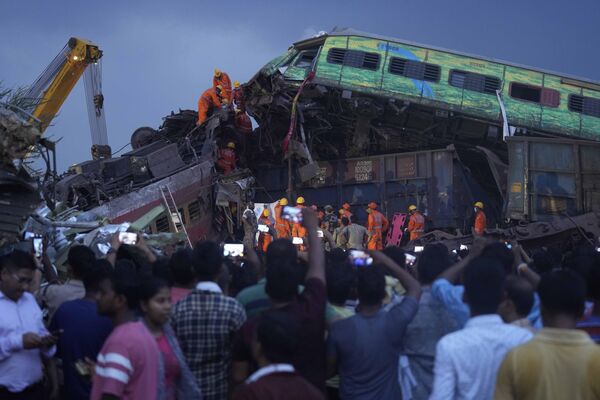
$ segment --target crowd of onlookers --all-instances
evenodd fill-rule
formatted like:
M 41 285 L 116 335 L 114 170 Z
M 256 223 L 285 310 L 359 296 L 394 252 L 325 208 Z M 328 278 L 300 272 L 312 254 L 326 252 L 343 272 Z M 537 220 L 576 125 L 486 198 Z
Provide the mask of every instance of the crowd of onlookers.
M 414 265 L 400 248 L 391 246 L 358 259 L 347 256 L 349 252 L 330 245 L 325 252 L 314 211 L 303 209 L 303 223 L 307 231 L 307 251 L 301 254 L 287 238 L 274 240 L 263 255 L 247 245 L 243 257 L 224 257 L 221 245 L 207 240 L 164 257 L 157 257 L 140 236 L 136 245 L 121 244 L 115 235 L 107 258 L 97 259 L 87 246 L 73 246 L 68 253 L 68 280 L 61 282 L 45 252 L 40 261 L 19 250 L 0 257 L 0 399 L 15 399 L 255 399 L 600 399 L 600 296 L 600 253 L 586 241 L 563 254 L 553 249 L 539 249 L 529 256 L 520 246 L 478 237 L 468 252 L 452 253 L 442 244 L 426 245 Z

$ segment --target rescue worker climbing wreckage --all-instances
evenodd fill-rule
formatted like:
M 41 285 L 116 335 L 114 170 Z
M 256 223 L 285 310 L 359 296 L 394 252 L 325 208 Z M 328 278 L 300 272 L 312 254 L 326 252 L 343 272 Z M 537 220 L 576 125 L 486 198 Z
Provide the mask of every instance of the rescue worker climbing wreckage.
M 307 237 L 307 233 L 306 229 L 301 222 L 294 222 L 292 226 L 292 235 L 293 239 L 298 238 L 302 240 L 302 244 L 298 243 L 296 245 L 298 251 L 306 251 L 307 249 L 305 242 Z M 305 199 L 301 196 L 299 196 L 296 201 L 296 208 L 305 208 Z
M 275 227 L 277 238 L 287 238 L 287 239 L 291 238 L 291 229 L 290 222 L 282 217 L 283 207 L 288 205 L 288 200 L 285 198 L 283 198 L 278 201 L 274 208 L 275 218 Z
M 388 221 L 382 213 L 376 210 L 377 204 L 373 202 L 368 204 L 367 212 L 368 214 L 368 223 L 367 227 L 368 235 L 368 244 L 367 246 L 369 250 L 383 250 L 383 232 L 388 229 Z
M 425 220 L 424 216 L 420 213 L 415 205 L 410 205 L 408 209 L 410 214 L 407 230 L 409 234 L 409 240 L 413 241 L 417 239 L 423 235 L 425 226 Z
M 487 221 L 486 216 L 483 210 L 485 205 L 480 201 L 474 203 L 475 220 L 474 218 L 473 234 L 477 236 L 482 236 L 485 232 L 487 225 Z
M 258 251 L 266 253 L 268 248 L 270 244 L 273 240 L 273 236 L 272 232 L 273 228 L 273 224 L 270 218 L 270 211 L 265 208 L 261 214 L 261 216 L 258 221 L 259 236 L 258 239 Z
M 233 98 L 232 85 L 229 76 L 226 72 L 222 72 L 219 68 L 214 68 L 213 84 L 213 88 L 221 87 L 223 91 L 223 95 L 222 97 L 227 99 L 229 104 L 233 104 Z
M 232 171 L 236 169 L 236 154 L 235 150 L 236 148 L 235 143 L 229 142 L 226 148 L 218 150 L 218 158 L 216 163 L 218 170 L 224 174 L 222 175 L 228 175 Z
M 198 119 L 196 125 L 200 125 L 204 123 L 208 117 L 214 113 L 217 110 L 221 108 L 225 105 L 229 104 L 224 95 L 224 91 L 221 85 L 208 89 L 203 92 L 198 101 Z

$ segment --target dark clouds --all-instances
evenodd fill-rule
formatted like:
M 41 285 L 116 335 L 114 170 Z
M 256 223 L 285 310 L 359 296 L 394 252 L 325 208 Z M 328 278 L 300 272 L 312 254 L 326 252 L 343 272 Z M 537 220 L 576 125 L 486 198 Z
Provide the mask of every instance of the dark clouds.
M 567 3 L 555 1 L 477 1 L 473 0 L 385 1 L 227 1 L 150 1 L 138 2 L 116 1 L 86 2 L 70 0 L 53 2 L 41 1 L 2 2 L 0 6 L 0 51 L 1 79 L 6 87 L 30 84 L 72 35 L 91 39 L 104 50 L 103 69 L 103 85 L 110 145 L 115 149 L 128 142 L 131 133 L 139 126 L 159 126 L 163 116 L 179 108 L 195 108 L 198 96 L 211 82 L 212 69 L 217 66 L 228 72 L 233 79 L 243 81 L 249 78 L 267 61 L 286 50 L 291 43 L 301 38 L 338 25 L 534 66 L 600 80 L 600 24 L 600 3 L 596 0 L 580 0 Z M 55 138 L 63 137 L 59 149 L 60 169 L 89 157 L 90 138 L 82 83 L 75 88 L 47 133 Z

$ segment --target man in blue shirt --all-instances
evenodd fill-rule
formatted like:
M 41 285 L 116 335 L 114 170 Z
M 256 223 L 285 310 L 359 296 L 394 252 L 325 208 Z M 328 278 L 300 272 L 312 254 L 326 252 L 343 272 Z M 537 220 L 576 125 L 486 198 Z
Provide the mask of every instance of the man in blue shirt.
M 90 398 L 91 382 L 88 376 L 84 376 L 79 373 L 75 364 L 82 362 L 87 358 L 95 360 L 104 342 L 112 330 L 112 324 L 109 318 L 97 315 L 96 294 L 98 290 L 98 283 L 109 274 L 110 266 L 105 260 L 99 260 L 85 273 L 84 280 L 85 294 L 84 298 L 65 302 L 60 306 L 53 317 L 50 326 L 51 331 L 62 331 L 59 339 L 57 355 L 62 361 L 64 377 L 64 398 L 70 400 L 86 400 Z

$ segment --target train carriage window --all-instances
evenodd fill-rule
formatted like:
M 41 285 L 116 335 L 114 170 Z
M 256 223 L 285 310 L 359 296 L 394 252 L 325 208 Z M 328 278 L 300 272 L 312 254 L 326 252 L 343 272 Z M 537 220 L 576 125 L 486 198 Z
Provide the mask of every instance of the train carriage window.
M 501 80 L 498 78 L 471 72 L 455 70 L 451 70 L 449 76 L 449 84 L 455 87 L 462 88 L 466 90 L 474 91 L 489 94 L 496 94 L 496 90 L 499 90 L 501 86 Z
M 199 200 L 198 202 L 197 200 L 192 202 L 188 205 L 188 209 L 189 217 L 190 221 L 194 221 L 200 219 L 201 213 Z
M 577 95 L 570 95 L 569 98 L 568 107 L 570 111 L 592 116 L 600 118 L 600 99 L 599 99 Z
M 170 227 L 167 215 L 163 214 L 162 216 L 156 219 L 155 223 L 157 232 L 159 233 L 162 232 L 168 232 L 170 231 Z
M 558 107 L 560 100 L 560 93 L 553 89 L 546 88 L 513 82 L 511 82 L 509 93 L 511 97 L 521 100 L 539 103 L 542 105 L 550 107 Z
M 429 81 L 438 82 L 440 78 L 440 66 L 418 61 L 392 57 L 389 66 L 389 72 L 393 74 L 400 75 L 413 79 Z
M 333 48 L 329 50 L 327 57 L 327 62 L 335 64 L 340 64 L 346 66 L 371 70 L 377 70 L 379 67 L 380 56 L 376 53 L 372 53 L 361 51 L 337 48 Z
M 296 67 L 303 68 L 307 68 L 312 66 L 313 61 L 316 55 L 317 55 L 318 49 L 313 49 L 315 50 L 305 50 L 301 52 L 300 53 L 297 57 L 294 63 L 295 68 Z

